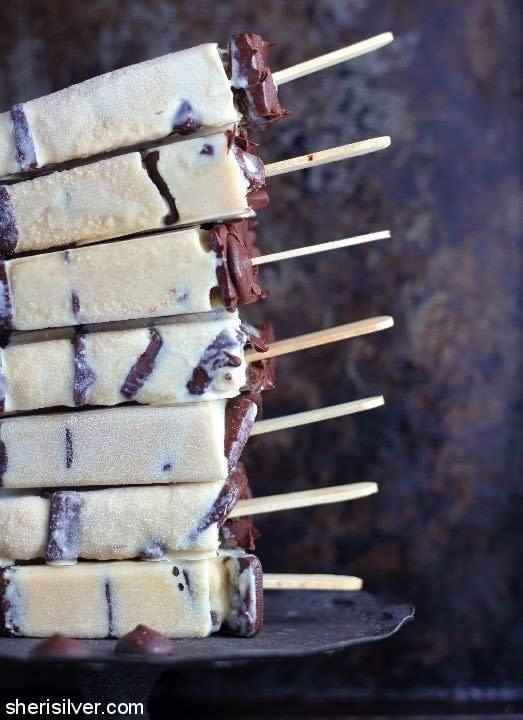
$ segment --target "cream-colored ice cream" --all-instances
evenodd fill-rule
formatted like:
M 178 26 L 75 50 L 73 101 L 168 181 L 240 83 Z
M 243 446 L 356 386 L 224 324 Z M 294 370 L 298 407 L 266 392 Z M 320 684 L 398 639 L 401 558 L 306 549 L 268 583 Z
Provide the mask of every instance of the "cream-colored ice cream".
M 115 405 L 132 400 L 141 404 L 169 404 L 234 397 L 246 383 L 246 364 L 243 348 L 248 336 L 242 331 L 238 313 L 209 314 L 213 319 L 142 328 L 77 334 L 73 339 L 60 339 L 14 344 L 0 351 L 0 408 L 9 413 L 61 406 Z
M 250 190 L 261 188 L 264 183 L 263 163 L 254 155 L 243 151 L 231 142 L 229 135 L 224 132 L 159 147 L 144 154 L 137 152 L 121 155 L 7 186 L 0 186 L 0 239 L 0 250 L 4 255 L 70 245 L 87 244 L 156 229 L 221 220 L 250 214 L 248 195 Z
M 242 472 L 234 471 L 226 482 L 200 483 L 182 483 L 170 485 L 113 488 L 85 491 L 57 491 L 48 496 L 29 495 L 24 491 L 3 491 L 0 497 L 0 556 L 2 564 L 12 564 L 18 561 L 44 559 L 50 563 L 74 563 L 78 558 L 96 560 L 117 560 L 139 558 L 158 560 L 170 552 L 181 552 L 188 558 L 200 553 L 216 553 L 219 545 L 218 529 L 225 521 L 247 481 Z
M 139 485 L 182 482 L 206 482 L 223 481 L 239 458 L 257 413 L 257 404 L 247 397 L 240 396 L 231 400 L 220 400 L 159 407 L 134 406 L 41 415 L 7 417 L 0 422 L 0 484 L 7 488 L 26 488 Z
M 242 118 L 234 104 L 231 82 L 226 75 L 220 52 L 215 43 L 208 43 L 119 69 L 40 98 L 19 105 L 0 115 L 0 176 L 93 155 L 111 150 L 165 137 L 174 132 L 188 133 L 202 127 L 217 128 Z
M 51 566 L 39 565 L 11 566 L 0 571 L 0 620 L 7 634 L 34 637 L 47 637 L 57 633 L 82 638 L 119 637 L 131 631 L 139 624 L 145 624 L 170 637 L 203 637 L 224 627 L 236 635 L 251 636 L 260 630 L 263 620 L 262 570 L 257 557 L 240 552 L 229 551 L 213 557 L 189 560 L 177 555 L 158 562 L 86 562 L 71 566 Z

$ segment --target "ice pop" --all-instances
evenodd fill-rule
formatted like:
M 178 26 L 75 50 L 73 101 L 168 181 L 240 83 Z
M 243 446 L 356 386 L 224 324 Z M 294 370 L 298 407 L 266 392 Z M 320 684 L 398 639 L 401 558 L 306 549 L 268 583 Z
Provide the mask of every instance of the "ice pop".
M 155 229 L 192 224 L 245 215 L 267 203 L 266 193 L 259 193 L 265 182 L 264 166 L 260 159 L 249 151 L 253 147 L 245 137 L 228 131 L 163 146 L 144 152 L 129 153 L 7 186 L 0 186 L 0 253 L 6 255 L 63 246 L 90 243 Z
M 81 638 L 119 637 L 131 631 L 138 624 L 146 624 L 171 637 L 203 637 L 221 629 L 239 636 L 252 636 L 261 629 L 263 622 L 263 578 L 261 564 L 255 556 L 238 551 L 220 551 L 218 556 L 191 560 L 174 555 L 157 562 L 126 561 L 112 562 L 83 562 L 73 566 L 15 565 L 0 570 L 0 634 L 17 636 L 46 637 L 59 633 Z
M 9 111 L 0 115 L 0 176 L 31 172 L 47 166 L 114 151 L 118 149 L 161 139 L 173 134 L 186 135 L 202 129 L 210 131 L 241 120 L 258 124 L 287 115 L 279 104 L 276 90 L 267 62 L 267 49 L 271 46 L 257 34 L 242 34 L 233 37 L 228 51 L 220 51 L 215 43 L 204 44 L 116 70 L 31 101 L 14 105 Z
M 168 145 L 142 153 L 135 152 L 99 161 L 8 186 L 0 186 L 0 254 L 7 255 L 68 245 L 88 244 L 154 229 L 204 223 L 249 215 L 268 204 L 268 196 L 264 189 L 265 178 L 378 151 L 390 145 L 390 137 L 374 138 L 265 165 L 252 151 L 252 145 L 243 132 L 239 134 L 229 131 Z
M 57 407 L 108 406 L 134 401 L 143 404 L 168 404 L 233 397 L 249 386 L 244 348 L 252 334 L 255 343 L 265 346 L 257 328 L 242 326 L 238 313 L 209 313 L 212 319 L 192 321 L 182 318 L 180 322 L 149 327 L 98 332 L 80 332 L 69 338 L 41 340 L 25 342 L 26 333 L 16 336 L 17 343 L 0 350 L 0 412 L 10 413 Z M 252 382 L 258 387 L 259 383 L 257 376 Z
M 226 482 L 182 483 L 158 486 L 142 486 L 73 491 L 69 490 L 38 494 L 4 490 L 0 497 L 0 564 L 6 565 L 21 561 L 41 559 L 57 564 L 74 563 L 78 558 L 94 560 L 116 560 L 138 558 L 157 560 L 172 552 L 182 553 L 188 558 L 204 553 L 216 553 L 219 546 L 219 531 L 239 497 L 249 496 L 247 479 L 241 464 L 232 470 Z
M 220 306 L 232 311 L 240 304 L 253 302 L 268 295 L 256 282 L 257 268 L 252 266 L 250 257 L 257 254 L 249 220 L 225 225 L 214 225 L 211 230 L 191 229 L 163 233 L 104 244 L 0 261 L 0 328 L 7 330 L 26 330 L 208 312 Z
M 137 406 L 4 418 L 0 424 L 0 484 L 7 488 L 48 487 L 68 487 L 223 481 L 238 460 L 258 412 L 258 396 L 251 394 L 230 399 L 159 407 Z

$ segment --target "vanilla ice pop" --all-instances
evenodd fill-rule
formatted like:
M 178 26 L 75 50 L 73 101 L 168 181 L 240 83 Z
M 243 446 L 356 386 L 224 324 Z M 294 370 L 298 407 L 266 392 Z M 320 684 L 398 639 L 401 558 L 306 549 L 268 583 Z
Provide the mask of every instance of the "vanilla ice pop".
M 245 135 L 229 131 L 159 147 L 142 153 L 136 152 L 117 156 L 8 186 L 0 186 L 0 254 L 6 255 L 69 245 L 88 244 L 132 234 L 169 227 L 205 223 L 248 215 L 267 204 L 268 196 L 264 189 L 265 177 L 365 154 L 388 147 L 391 138 L 376 138 L 271 164 L 265 167 L 260 158 L 251 152 L 252 145 Z
M 0 495 L 0 564 L 12 564 L 18 561 L 44 559 L 49 563 L 74 563 L 78 558 L 96 560 L 116 560 L 138 558 L 157 560 L 172 552 L 183 553 L 187 558 L 203 553 L 216 553 L 219 546 L 219 531 L 239 497 L 245 493 L 248 482 L 242 467 L 238 465 L 230 474 L 226 481 L 96 489 L 55 491 L 50 494 L 28 494 L 24 491 L 9 491 L 4 489 Z
M 253 636 L 263 626 L 263 576 L 260 561 L 254 556 L 238 551 L 220 551 L 218 555 L 193 560 L 173 555 L 157 562 L 84 562 L 71 566 L 15 565 L 0 569 L 0 634 L 15 636 L 47 637 L 59 632 L 73 637 L 92 638 L 119 637 L 131 631 L 138 624 L 146 624 L 171 637 L 203 637 L 222 629 L 239 636 Z

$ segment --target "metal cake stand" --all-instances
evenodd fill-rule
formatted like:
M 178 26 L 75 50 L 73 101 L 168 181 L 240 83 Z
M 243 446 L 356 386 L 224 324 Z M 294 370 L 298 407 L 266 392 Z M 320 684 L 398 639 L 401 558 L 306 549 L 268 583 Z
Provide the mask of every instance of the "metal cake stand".
M 385 604 L 371 594 L 363 592 L 265 591 L 265 627 L 255 638 L 246 639 L 216 635 L 208 638 L 175 640 L 176 653 L 169 657 L 157 657 L 113 654 L 115 640 L 84 640 L 91 654 L 86 658 L 36 657 L 29 653 L 38 640 L 21 638 L 0 638 L 0 673 L 4 680 L 22 671 L 28 678 L 33 673 L 51 672 L 55 675 L 64 669 L 72 670 L 77 678 L 84 700 L 122 702 L 143 702 L 145 708 L 154 685 L 161 673 L 172 674 L 173 695 L 176 693 L 176 670 L 183 666 L 205 666 L 207 670 L 240 664 L 244 665 L 315 654 L 330 653 L 355 645 L 387 639 L 414 617 L 414 608 L 407 604 Z M 145 714 L 125 716 L 148 718 L 146 709 Z

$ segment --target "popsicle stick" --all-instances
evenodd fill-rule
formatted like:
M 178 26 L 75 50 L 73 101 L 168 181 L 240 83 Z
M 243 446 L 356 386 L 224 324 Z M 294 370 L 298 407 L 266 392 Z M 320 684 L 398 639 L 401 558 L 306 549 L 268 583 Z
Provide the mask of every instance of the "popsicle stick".
M 319 71 L 376 50 L 391 42 L 394 38 L 392 32 L 386 32 L 351 45 L 295 65 L 285 69 L 273 73 L 274 82 L 278 86 L 296 79 Z
M 265 171 L 266 177 L 270 177 L 300 170 L 310 167 L 318 166 L 358 156 L 375 152 L 389 147 L 392 139 L 388 136 L 383 136 L 341 146 L 334 148 L 276 162 L 265 165 Z
M 387 239 L 392 236 L 389 230 L 377 232 L 341 239 L 304 247 L 292 249 L 252 258 L 251 263 L 254 267 L 268 263 L 277 262 L 291 258 L 300 257 L 343 248 L 383 239 Z
M 389 316 L 381 316 L 321 330 L 295 337 L 273 342 L 267 351 L 261 352 L 250 349 L 246 351 L 245 356 L 247 362 L 279 356 L 302 350 L 327 344 L 383 330 L 391 327 L 395 324 L 393 318 Z
M 383 396 L 376 396 L 354 401 L 275 418 L 268 419 L 255 422 L 249 435 L 253 436 L 281 430 L 288 429 L 304 425 L 327 420 L 376 408 L 384 405 L 384 400 Z
M 314 489 L 239 500 L 228 517 L 235 517 L 276 512 L 352 500 L 368 496 L 377 493 L 378 487 L 376 483 L 370 482 L 355 483 Z
M 263 584 L 264 590 L 275 590 L 294 589 L 305 590 L 356 591 L 362 589 L 363 583 L 361 579 L 357 577 L 344 575 L 322 574 L 292 574 L 264 573 L 263 578 Z

